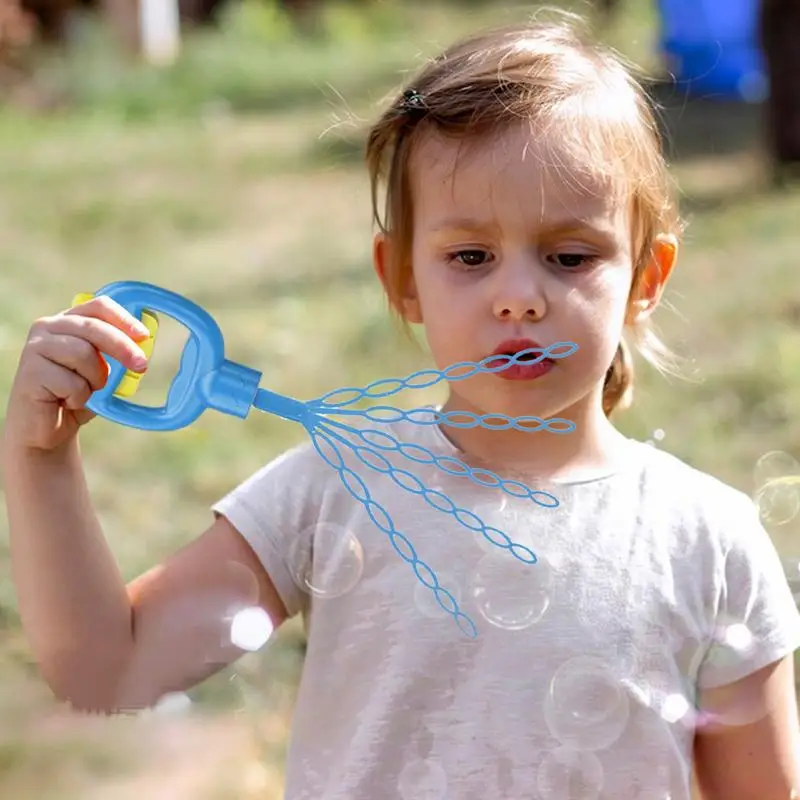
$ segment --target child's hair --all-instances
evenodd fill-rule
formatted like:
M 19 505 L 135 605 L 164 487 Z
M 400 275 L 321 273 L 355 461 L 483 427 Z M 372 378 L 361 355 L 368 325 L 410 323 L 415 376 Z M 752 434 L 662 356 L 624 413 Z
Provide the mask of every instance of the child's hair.
M 572 21 L 578 19 L 567 13 L 563 22 L 548 23 L 537 21 L 480 33 L 455 44 L 423 68 L 370 129 L 365 153 L 371 181 L 374 221 L 393 241 L 385 276 L 389 302 L 396 313 L 411 271 L 412 203 L 409 174 L 410 155 L 421 136 L 430 131 L 462 141 L 478 141 L 525 120 L 540 134 L 561 122 L 557 135 L 558 149 L 546 166 L 557 171 L 565 150 L 571 155 L 569 176 L 560 171 L 561 180 L 574 180 L 576 166 L 590 180 L 629 205 L 632 222 L 633 283 L 629 303 L 636 299 L 642 275 L 656 236 L 661 233 L 681 234 L 681 227 L 657 122 L 644 91 L 621 59 L 613 51 L 588 41 Z M 607 373 L 603 394 L 603 409 L 607 415 L 630 404 L 634 371 L 629 350 L 623 340 Z M 630 330 L 640 352 L 663 373 L 674 357 L 646 324 Z M 379 209 L 379 192 L 382 185 L 386 191 L 383 215 Z

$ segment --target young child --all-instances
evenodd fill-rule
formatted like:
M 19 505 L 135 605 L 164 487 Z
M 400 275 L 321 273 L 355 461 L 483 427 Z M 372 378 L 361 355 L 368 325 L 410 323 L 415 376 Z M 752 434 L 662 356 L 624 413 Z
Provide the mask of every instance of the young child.
M 553 493 L 561 506 L 549 509 L 431 468 L 407 468 L 538 556 L 537 564 L 525 564 L 377 473 L 369 477 L 370 492 L 446 589 L 438 598 L 476 623 L 477 636 L 469 637 L 414 573 L 407 547 L 402 558 L 308 441 L 275 459 L 216 503 L 210 529 L 166 561 L 125 587 L 95 516 L 81 465 L 77 431 L 91 416 L 83 404 L 108 378 L 101 352 L 143 371 L 140 324 L 114 303 L 98 298 L 33 324 L 11 393 L 5 431 L 6 487 L 14 573 L 23 624 L 45 679 L 58 697 L 81 709 L 113 711 L 147 707 L 166 693 L 192 686 L 243 652 L 219 634 L 226 610 L 248 599 L 266 611 L 275 628 L 300 613 L 308 625 L 308 644 L 286 769 L 286 797 L 295 800 L 458 799 L 689 800 L 693 766 L 706 800 L 787 800 L 800 782 L 792 652 L 800 643 L 800 620 L 774 549 L 749 498 L 665 453 L 624 437 L 608 418 L 629 399 L 632 372 L 623 332 L 653 358 L 660 346 L 647 327 L 677 259 L 679 225 L 655 122 L 641 89 L 612 53 L 586 42 L 572 24 L 533 22 L 461 40 L 424 68 L 370 130 L 367 155 L 377 222 L 373 262 L 392 306 L 407 324 L 423 326 L 437 367 L 560 342 L 577 343 L 575 355 L 450 383 L 443 408 L 427 408 L 429 426 L 402 421 L 382 427 L 400 439 Z M 320 564 L 308 562 L 317 534 L 332 527 L 349 535 L 351 579 L 326 597 L 311 590 Z M 577 426 L 570 434 L 448 426 L 442 412 L 568 418 Z

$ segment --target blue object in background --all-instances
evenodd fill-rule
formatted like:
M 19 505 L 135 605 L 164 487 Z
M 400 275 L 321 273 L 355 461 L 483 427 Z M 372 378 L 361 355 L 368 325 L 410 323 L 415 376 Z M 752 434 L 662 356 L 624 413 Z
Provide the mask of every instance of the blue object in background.
M 690 94 L 714 99 L 753 102 L 761 102 L 768 96 L 769 84 L 758 36 L 760 0 L 658 0 L 661 23 L 660 49 L 671 77 L 679 87 L 686 89 Z

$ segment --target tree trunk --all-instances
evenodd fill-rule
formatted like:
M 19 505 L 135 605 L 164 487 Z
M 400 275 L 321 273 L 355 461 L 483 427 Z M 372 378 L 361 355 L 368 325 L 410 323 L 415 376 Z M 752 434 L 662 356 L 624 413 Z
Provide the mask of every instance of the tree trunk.
M 766 104 L 767 129 L 770 154 L 778 170 L 787 167 L 800 168 L 800 55 L 800 3 L 796 0 L 761 0 L 761 43 L 765 58 L 771 86 L 769 99 Z

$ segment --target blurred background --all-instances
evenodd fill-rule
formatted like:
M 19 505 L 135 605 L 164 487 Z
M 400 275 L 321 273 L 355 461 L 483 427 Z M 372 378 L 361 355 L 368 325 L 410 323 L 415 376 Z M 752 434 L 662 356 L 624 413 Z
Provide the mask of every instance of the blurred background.
M 218 318 L 231 358 L 263 371 L 265 385 L 301 399 L 426 367 L 425 347 L 398 334 L 370 268 L 371 228 L 368 187 L 361 161 L 364 127 L 407 73 L 463 32 L 528 16 L 538 4 L 518 2 L 360 0 L 0 0 L 0 304 L 0 390 L 6 395 L 31 320 L 67 307 L 75 294 L 121 278 L 152 281 L 192 297 Z M 795 587 L 800 553 L 800 493 L 791 482 L 774 482 L 800 473 L 800 283 L 797 253 L 800 246 L 800 5 L 794 0 L 590 0 L 560 4 L 588 15 L 600 36 L 642 67 L 659 112 L 688 227 L 681 261 L 657 321 L 666 340 L 684 359 L 683 377 L 666 379 L 644 364 L 639 367 L 636 406 L 617 420 L 623 431 L 669 451 L 754 496 Z M 303 629 L 290 622 L 268 644 L 184 697 L 173 697 L 137 719 L 75 718 L 57 708 L 36 673 L 20 628 L 8 567 L 8 539 L 3 516 L 0 547 L 0 796 L 17 800 L 278 798 L 293 697 L 303 658 Z M 244 422 L 209 412 L 188 430 L 155 436 L 96 421 L 85 431 L 83 450 L 96 504 L 126 579 L 132 578 L 207 527 L 209 504 L 305 433 L 291 424 L 257 413 Z M 185 338 L 167 319 L 140 400 L 155 403 L 170 382 Z

